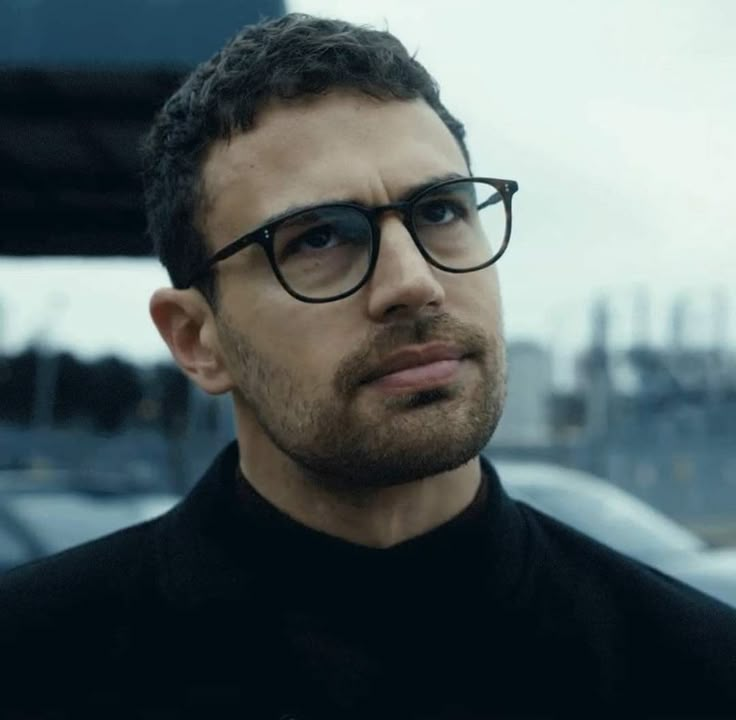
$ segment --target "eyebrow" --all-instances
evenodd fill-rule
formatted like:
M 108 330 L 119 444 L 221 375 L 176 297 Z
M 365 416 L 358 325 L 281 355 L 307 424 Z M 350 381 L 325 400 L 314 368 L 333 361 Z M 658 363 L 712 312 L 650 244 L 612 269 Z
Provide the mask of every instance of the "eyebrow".
M 251 232 L 279 221 L 284 218 L 300 212 L 305 212 L 330 205 L 348 203 L 369 207 L 354 199 L 342 197 L 340 198 L 328 198 L 312 203 L 290 205 L 285 209 L 266 218 Z M 427 189 L 441 182 L 466 178 L 467 176 L 454 172 L 432 176 L 419 183 L 408 188 L 401 193 L 395 202 L 405 202 Z

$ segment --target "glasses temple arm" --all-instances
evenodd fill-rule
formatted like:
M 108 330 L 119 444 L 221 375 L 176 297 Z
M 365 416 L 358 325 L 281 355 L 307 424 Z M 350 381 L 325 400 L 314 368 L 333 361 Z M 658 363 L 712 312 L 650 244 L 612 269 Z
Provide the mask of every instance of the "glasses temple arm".
M 498 191 L 492 195 L 485 201 L 476 207 L 480 210 L 485 208 L 491 205 L 499 203 L 503 200 L 503 196 Z

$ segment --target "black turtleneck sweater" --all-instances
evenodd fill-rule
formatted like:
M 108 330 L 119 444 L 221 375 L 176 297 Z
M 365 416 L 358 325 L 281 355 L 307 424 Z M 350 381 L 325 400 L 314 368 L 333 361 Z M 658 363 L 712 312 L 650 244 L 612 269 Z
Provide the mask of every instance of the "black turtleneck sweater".
M 473 502 L 456 518 L 426 534 L 387 549 L 370 549 L 309 529 L 274 508 L 237 474 L 238 452 L 233 443 L 217 459 L 186 499 L 163 517 L 10 573 L 0 580 L 0 625 L 4 662 L 0 717 L 21 717 L 9 709 L 34 708 L 29 717 L 191 717 L 320 720 L 474 720 L 499 717 L 736 717 L 736 612 L 655 570 L 629 559 L 507 496 L 490 464 L 483 459 L 484 479 Z
M 470 694 L 481 687 L 474 677 L 481 668 L 480 660 L 493 642 L 484 619 L 490 603 L 506 594 L 520 574 L 522 546 L 511 537 L 503 538 L 504 526 L 488 524 L 489 486 L 485 477 L 473 502 L 454 519 L 428 533 L 386 549 L 375 549 L 344 541 L 301 525 L 266 502 L 243 476 L 239 475 L 239 497 L 244 521 L 267 550 L 267 582 L 272 591 L 287 599 L 282 608 L 282 630 L 292 656 L 316 701 L 339 709 L 339 717 L 385 717 L 386 708 L 400 709 L 399 717 L 410 717 L 420 708 L 432 717 L 463 718 L 476 716 L 459 710 L 471 707 Z M 505 549 L 502 563 L 495 562 L 490 548 L 497 544 Z M 454 711 L 440 711 L 449 704 Z

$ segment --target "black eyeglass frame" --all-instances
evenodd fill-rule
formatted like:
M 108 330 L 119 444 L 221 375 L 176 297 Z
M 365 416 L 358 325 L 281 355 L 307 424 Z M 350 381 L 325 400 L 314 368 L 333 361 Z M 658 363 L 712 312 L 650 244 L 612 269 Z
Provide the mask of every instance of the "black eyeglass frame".
M 247 233 L 220 249 L 192 274 L 184 287 L 192 287 L 211 270 L 215 265 L 254 244 L 260 245 L 268 258 L 272 270 L 285 291 L 298 300 L 309 303 L 323 303 L 336 301 L 354 294 L 369 280 L 375 268 L 380 250 L 381 231 L 378 222 L 379 217 L 389 211 L 398 212 L 402 217 L 403 222 L 421 255 L 429 264 L 443 271 L 458 274 L 478 271 L 494 264 L 504 253 L 509 243 L 512 224 L 511 198 L 519 189 L 518 182 L 511 180 L 483 177 L 459 177 L 442 181 L 422 189 L 406 200 L 372 207 L 349 202 L 335 202 L 297 210 L 267 223 Z M 291 288 L 279 270 L 273 247 L 273 236 L 280 225 L 306 212 L 333 208 L 348 208 L 358 212 L 368 221 L 371 229 L 371 258 L 365 274 L 354 287 L 337 295 L 324 298 L 312 298 L 302 295 Z M 506 218 L 506 224 L 503 242 L 491 259 L 479 265 L 466 269 L 451 268 L 443 265 L 431 257 L 420 241 L 413 222 L 413 209 L 422 198 L 446 186 L 471 181 L 492 186 L 497 192 L 479 206 L 478 210 L 503 201 Z

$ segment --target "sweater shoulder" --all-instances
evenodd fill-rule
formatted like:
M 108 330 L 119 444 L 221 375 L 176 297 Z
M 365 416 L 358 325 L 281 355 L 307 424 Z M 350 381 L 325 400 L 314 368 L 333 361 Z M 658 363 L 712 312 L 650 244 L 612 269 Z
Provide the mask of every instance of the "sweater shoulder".
M 659 617 L 671 612 L 698 615 L 705 613 L 721 618 L 736 631 L 736 610 L 708 595 L 660 570 L 624 554 L 522 502 L 517 502 L 529 529 L 537 559 L 535 563 L 537 578 L 560 588 L 567 587 L 570 593 L 585 598 L 585 591 L 597 588 L 605 592 L 620 613 L 632 613 L 641 616 L 651 613 Z
M 669 575 L 623 554 L 528 506 L 518 503 L 529 530 L 534 557 L 525 591 L 525 601 L 538 619 L 542 634 L 553 637 L 563 643 L 572 640 L 597 649 L 598 661 L 618 669 L 620 678 L 644 678 L 664 692 L 681 682 L 682 693 L 709 688 L 736 700 L 736 650 L 736 610 Z
M 150 591 L 159 561 L 159 538 L 165 515 L 115 532 L 10 570 L 0 577 L 0 624 L 5 625 L 8 621 L 18 624 L 40 622 L 86 612 L 93 608 L 101 612 L 134 601 L 134 595 Z

